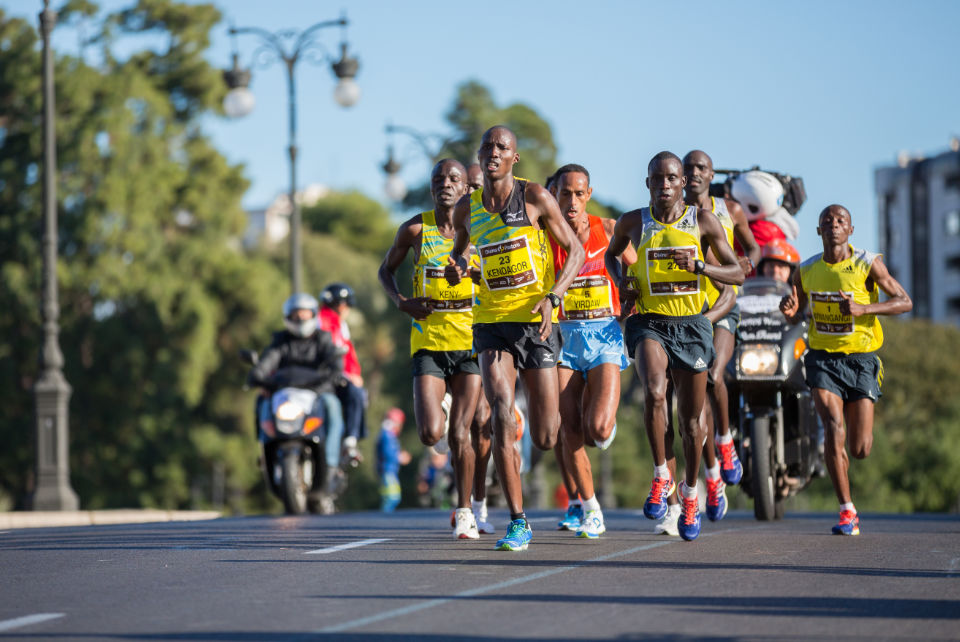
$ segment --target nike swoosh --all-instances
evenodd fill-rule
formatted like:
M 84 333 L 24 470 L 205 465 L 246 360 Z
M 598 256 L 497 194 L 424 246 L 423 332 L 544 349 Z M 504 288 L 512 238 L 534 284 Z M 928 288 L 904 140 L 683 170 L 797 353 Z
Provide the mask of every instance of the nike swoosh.
M 604 252 L 606 248 L 601 248 L 593 252 L 588 254 L 587 256 L 588 258 L 592 258 L 601 252 Z

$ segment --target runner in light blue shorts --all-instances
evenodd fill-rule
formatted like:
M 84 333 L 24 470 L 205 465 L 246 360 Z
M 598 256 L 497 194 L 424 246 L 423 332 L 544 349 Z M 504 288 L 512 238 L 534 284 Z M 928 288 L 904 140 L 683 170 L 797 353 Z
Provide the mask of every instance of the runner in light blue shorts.
M 581 321 L 560 321 L 560 331 L 564 341 L 560 357 L 559 366 L 580 372 L 585 380 L 590 370 L 602 364 L 618 364 L 621 371 L 630 366 L 625 352 L 623 335 L 619 324 L 613 316 L 604 318 Z

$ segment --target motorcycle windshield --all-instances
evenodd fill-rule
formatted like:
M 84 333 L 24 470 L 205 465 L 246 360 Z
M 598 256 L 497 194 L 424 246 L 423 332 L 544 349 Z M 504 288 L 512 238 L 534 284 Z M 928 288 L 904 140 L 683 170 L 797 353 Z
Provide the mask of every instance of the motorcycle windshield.
M 779 309 L 779 305 L 783 296 L 790 294 L 791 290 L 788 284 L 768 278 L 752 278 L 745 282 L 737 299 L 737 303 L 740 309 L 740 321 L 738 331 L 742 342 L 780 343 L 788 326 L 786 319 Z
M 311 411 L 318 396 L 316 392 L 310 390 L 295 388 L 283 388 L 275 392 L 271 400 L 271 408 L 275 416 L 281 405 L 288 402 L 294 404 L 300 411 L 301 415 L 309 414 Z

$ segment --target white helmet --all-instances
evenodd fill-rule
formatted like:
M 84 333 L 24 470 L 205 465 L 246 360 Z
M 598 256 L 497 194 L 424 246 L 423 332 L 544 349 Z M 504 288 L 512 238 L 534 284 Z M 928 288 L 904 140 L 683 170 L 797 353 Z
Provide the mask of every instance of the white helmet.
M 288 331 L 295 336 L 300 337 L 307 337 L 313 334 L 318 329 L 318 315 L 319 307 L 317 299 L 310 295 L 305 293 L 297 293 L 290 296 L 283 304 L 283 311 L 284 323 Z M 291 318 L 294 312 L 302 309 L 306 309 L 311 311 L 312 315 L 309 319 L 303 320 Z
M 749 222 L 766 219 L 775 224 L 782 230 L 787 238 L 795 239 L 799 231 L 797 223 L 783 206 L 784 196 L 784 188 L 780 181 L 772 174 L 758 170 L 752 170 L 738 175 L 733 179 L 731 187 L 731 196 L 740 203 Z

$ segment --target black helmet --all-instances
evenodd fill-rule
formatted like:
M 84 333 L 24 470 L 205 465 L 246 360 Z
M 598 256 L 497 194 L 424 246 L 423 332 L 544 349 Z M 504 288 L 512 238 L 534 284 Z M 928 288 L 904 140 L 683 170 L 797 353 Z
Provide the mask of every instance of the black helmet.
M 337 282 L 329 284 L 320 294 L 320 299 L 322 303 L 329 306 L 336 305 L 342 302 L 346 302 L 348 306 L 355 307 L 356 303 L 355 293 L 349 285 Z

